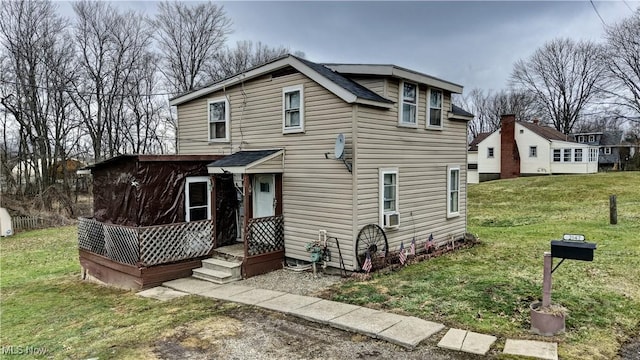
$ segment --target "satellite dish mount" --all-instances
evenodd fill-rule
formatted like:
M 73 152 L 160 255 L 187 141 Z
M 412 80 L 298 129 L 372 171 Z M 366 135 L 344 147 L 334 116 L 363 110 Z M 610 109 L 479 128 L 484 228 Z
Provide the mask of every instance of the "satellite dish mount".
M 343 134 L 339 134 L 336 138 L 334 150 L 334 155 L 336 160 L 341 160 L 345 165 L 349 172 L 352 172 L 352 168 L 351 163 L 346 162 L 344 151 L 345 153 L 345 141 L 346 143 L 345 137 Z

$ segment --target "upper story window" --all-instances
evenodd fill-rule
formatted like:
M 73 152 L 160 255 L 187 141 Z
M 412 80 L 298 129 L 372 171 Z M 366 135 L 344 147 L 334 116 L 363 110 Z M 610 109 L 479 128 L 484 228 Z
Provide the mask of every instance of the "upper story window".
M 416 84 L 405 82 L 404 81 L 400 83 L 400 91 L 401 97 L 400 102 L 401 108 L 399 112 L 399 124 L 402 125 L 412 126 L 416 126 L 417 122 L 418 87 Z
M 494 149 L 493 147 L 489 147 L 488 149 L 487 147 L 487 157 L 489 158 L 493 158 L 494 156 Z
M 582 149 L 574 149 L 574 162 L 582 162 L 583 160 L 583 153 Z
M 448 192 L 447 213 L 447 217 L 459 216 L 459 203 L 460 181 L 460 167 L 448 167 L 447 181 L 448 183 Z
M 537 157 L 537 146 L 530 146 L 529 149 L 529 157 Z
M 442 128 L 442 120 L 443 110 L 442 112 L 443 93 L 441 90 L 433 89 L 429 89 L 427 118 L 427 128 Z
M 578 137 L 577 135 L 577 142 L 582 143 L 584 143 L 584 139 L 585 140 L 583 135 L 579 135 Z
M 595 135 L 589 135 L 588 138 L 588 142 L 595 142 Z
M 304 94 L 302 85 L 297 85 L 283 88 L 283 133 L 293 133 L 304 132 Z
M 210 100 L 208 103 L 208 139 L 212 142 L 225 142 L 229 141 L 229 106 L 228 99 L 224 98 Z
M 605 147 L 604 150 L 604 154 L 606 155 L 610 155 L 612 151 L 611 152 L 611 147 Z

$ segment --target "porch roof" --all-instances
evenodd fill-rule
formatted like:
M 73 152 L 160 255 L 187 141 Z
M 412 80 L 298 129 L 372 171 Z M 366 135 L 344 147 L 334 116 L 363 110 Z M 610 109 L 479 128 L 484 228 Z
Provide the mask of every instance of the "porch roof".
M 271 149 L 269 150 L 252 150 L 240 151 L 213 162 L 207 165 L 208 171 L 211 174 L 232 173 L 236 174 L 253 173 L 283 173 L 283 161 L 284 149 Z

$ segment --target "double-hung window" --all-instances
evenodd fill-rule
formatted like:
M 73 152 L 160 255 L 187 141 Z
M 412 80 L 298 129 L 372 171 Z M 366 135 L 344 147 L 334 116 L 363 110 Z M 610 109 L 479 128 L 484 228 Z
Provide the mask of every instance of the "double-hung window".
M 283 91 L 283 133 L 293 133 L 304 132 L 304 94 L 302 85 L 297 85 L 284 88 Z
M 400 104 L 401 108 L 399 112 L 399 124 L 402 125 L 415 127 L 417 123 L 418 99 L 418 85 L 416 84 L 402 81 L 400 84 L 400 89 L 401 99 Z
M 442 129 L 442 120 L 443 110 L 442 112 L 443 93 L 441 90 L 433 89 L 429 89 L 427 118 L 427 128 L 431 128 Z
M 529 149 L 529 157 L 537 157 L 537 146 L 530 146 Z
M 452 217 L 459 216 L 460 186 L 460 167 L 454 166 L 448 167 L 447 180 L 447 194 L 448 192 L 447 200 L 447 217 Z
M 604 154 L 606 155 L 610 155 L 611 153 L 611 147 L 604 147 Z
M 571 149 L 567 148 L 563 149 L 563 162 L 571 162 Z
M 553 149 L 553 161 L 556 162 L 560 162 L 561 160 L 561 149 Z
M 494 149 L 493 147 L 489 147 L 488 149 L 487 147 L 487 157 L 489 158 L 493 158 L 494 156 Z
M 583 160 L 583 154 L 582 149 L 574 149 L 574 162 L 582 162 Z
M 396 168 L 379 169 L 379 194 L 380 222 L 381 226 L 386 227 L 393 226 L 393 220 L 390 225 L 386 223 L 387 219 L 391 216 L 399 214 L 398 193 L 398 169 Z
M 208 139 L 212 142 L 229 142 L 229 104 L 226 98 L 221 98 L 219 99 L 215 99 L 208 101 Z

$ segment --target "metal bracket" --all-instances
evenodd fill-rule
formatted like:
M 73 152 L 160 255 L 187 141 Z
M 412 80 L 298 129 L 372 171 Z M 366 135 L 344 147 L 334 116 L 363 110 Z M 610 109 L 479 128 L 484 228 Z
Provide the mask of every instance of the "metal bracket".
M 562 258 L 558 264 L 552 269 L 551 273 L 552 273 L 564 262 L 565 258 Z

